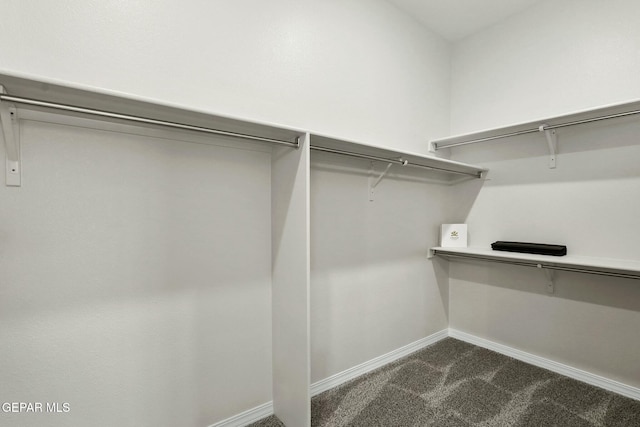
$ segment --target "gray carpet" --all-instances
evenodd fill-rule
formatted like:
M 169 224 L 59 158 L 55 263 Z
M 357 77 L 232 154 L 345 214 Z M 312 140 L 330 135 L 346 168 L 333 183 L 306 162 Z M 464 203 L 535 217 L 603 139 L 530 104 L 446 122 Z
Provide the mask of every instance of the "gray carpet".
M 263 419 L 255 423 L 253 423 L 246 427 L 285 427 L 285 425 L 274 415 L 271 416 Z
M 445 427 L 535 426 L 582 427 L 640 427 L 640 401 L 635 401 L 499 354 L 455 339 L 448 338 L 409 356 L 312 398 L 312 427 L 430 426 Z M 279 427 L 284 425 L 275 417 L 270 417 L 251 426 Z

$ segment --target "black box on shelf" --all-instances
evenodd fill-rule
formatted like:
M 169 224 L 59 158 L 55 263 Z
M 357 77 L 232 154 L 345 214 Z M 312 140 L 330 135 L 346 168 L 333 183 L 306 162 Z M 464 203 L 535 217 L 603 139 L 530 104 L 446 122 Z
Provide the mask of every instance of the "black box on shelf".
M 535 254 L 557 256 L 563 256 L 567 254 L 567 246 L 561 245 L 520 242 L 500 241 L 496 241 L 490 245 L 493 250 L 503 251 Z

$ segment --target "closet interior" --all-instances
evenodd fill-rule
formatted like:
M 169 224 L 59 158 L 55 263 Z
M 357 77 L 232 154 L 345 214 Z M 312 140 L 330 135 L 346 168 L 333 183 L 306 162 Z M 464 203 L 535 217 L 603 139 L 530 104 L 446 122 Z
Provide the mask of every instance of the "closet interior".
M 244 292 L 271 295 L 271 305 L 260 309 L 271 313 L 271 325 L 244 324 L 225 345 L 232 345 L 245 332 L 271 338 L 271 350 L 265 359 L 264 351 L 257 355 L 272 363 L 273 410 L 286 425 L 308 425 L 310 417 L 311 369 L 310 285 L 311 279 L 310 153 L 316 153 L 333 166 L 352 168 L 367 176 L 368 188 L 362 190 L 362 202 L 374 202 L 374 190 L 384 180 L 403 178 L 395 169 L 406 171 L 410 179 L 443 185 L 482 179 L 487 170 L 475 165 L 334 138 L 280 126 L 221 116 L 99 90 L 5 74 L 0 76 L 2 125 L 7 167 L 5 192 L 7 203 L 21 204 L 15 216 L 39 215 L 45 209 L 50 225 L 73 231 L 70 236 L 57 235 L 57 239 L 73 239 L 80 247 L 63 255 L 64 242 L 35 243 L 42 230 L 25 231 L 26 224 L 16 218 L 14 239 L 25 239 L 6 262 L 15 264 L 16 275 L 24 272 L 25 264 L 14 260 L 28 255 L 44 274 L 60 275 L 76 285 L 51 291 L 50 302 L 68 297 L 68 304 L 97 304 L 100 297 L 115 298 L 119 291 L 129 296 L 158 298 L 156 291 L 173 292 L 185 300 L 177 308 L 165 300 L 168 322 L 192 303 L 201 305 L 189 321 L 176 321 L 172 333 L 159 339 L 195 340 L 204 338 L 184 330 L 189 325 L 213 335 L 232 325 L 207 325 L 216 322 L 214 310 L 237 310 L 219 301 L 212 303 L 208 287 L 249 286 Z M 16 279 L 6 293 L 37 301 L 31 309 L 47 302 L 47 296 L 25 293 L 18 289 L 25 281 Z M 77 363 L 90 352 L 100 352 L 97 348 L 87 348 L 63 363 Z M 71 195 L 72 204 L 56 204 L 56 191 Z M 203 381 L 224 378 L 225 372 L 202 372 Z M 215 359 L 215 343 L 206 338 L 199 345 L 210 346 L 205 353 Z M 168 369 L 166 359 L 150 365 Z M 146 305 L 139 314 L 154 317 Z M 118 251 L 99 260 L 108 248 Z M 243 370 L 255 357 L 240 362 Z M 80 174 L 89 174 L 85 182 L 77 181 Z M 109 265 L 115 272 L 100 276 Z M 115 313 L 100 314 L 115 321 Z M 168 236 L 162 234 L 169 226 L 174 227 Z M 37 196 L 46 191 L 52 199 Z M 187 269 L 176 267 L 187 260 Z M 261 346 L 270 347 L 263 337 Z M 142 264 L 142 272 L 133 266 Z
M 5 232 L 4 262 L 11 282 L 3 290 L 19 323 L 19 310 L 42 310 L 36 322 L 24 327 L 40 330 L 22 351 L 32 357 L 48 335 L 60 340 L 45 347 L 63 352 L 66 335 L 86 333 L 85 347 L 53 364 L 62 371 L 86 359 L 94 360 L 93 368 L 110 370 L 109 360 L 127 359 L 122 355 L 103 353 L 107 343 L 138 347 L 141 359 L 124 361 L 129 377 L 156 390 L 154 397 L 188 409 L 191 399 L 216 401 L 198 423 L 229 410 L 239 413 L 246 409 L 236 403 L 241 394 L 252 395 L 244 399 L 257 407 L 272 389 L 273 405 L 262 410 L 275 413 L 286 425 L 304 426 L 310 423 L 310 397 L 336 382 L 319 383 L 361 362 L 361 356 L 349 355 L 352 346 L 363 347 L 372 355 L 389 352 L 405 343 L 449 328 L 472 320 L 463 313 L 468 307 L 450 303 L 456 292 L 448 290 L 450 277 L 456 288 L 473 286 L 474 269 L 479 268 L 483 284 L 497 278 L 477 261 L 533 267 L 545 272 L 546 292 L 554 292 L 554 271 L 577 273 L 568 280 L 579 283 L 583 273 L 611 276 L 624 280 L 620 287 L 637 286 L 640 270 L 639 261 L 577 256 L 555 261 L 542 257 L 492 253 L 485 248 L 489 235 L 472 235 L 481 248 L 455 249 L 436 247 L 438 226 L 444 222 L 463 221 L 469 212 L 472 227 L 482 221 L 484 213 L 475 216 L 472 206 L 481 186 L 500 186 L 509 173 L 502 162 L 479 152 L 481 143 L 465 153 L 466 145 L 503 139 L 536 138 L 548 158 L 544 167 L 561 171 L 575 161 L 563 162 L 564 140 L 557 141 L 556 130 L 575 125 L 592 126 L 603 119 L 626 120 L 639 112 L 637 101 L 558 117 L 430 141 L 433 156 L 407 152 L 273 124 L 256 122 L 89 88 L 4 73 L 1 77 L 0 111 L 7 168 L 2 203 L 12 207 L 3 216 L 14 232 Z M 393 276 L 404 275 L 401 286 L 414 282 L 416 289 L 405 289 L 404 294 L 437 306 L 437 314 L 419 314 L 420 304 L 406 308 L 419 317 L 418 330 L 403 332 L 380 323 L 375 333 L 397 338 L 397 346 L 378 347 L 374 337 L 341 326 L 340 317 L 373 319 L 381 311 L 396 312 L 407 300 L 394 298 Z M 179 348 L 199 346 L 204 359 L 183 360 Z M 47 276 L 69 285 L 41 293 L 39 285 Z M 357 284 L 375 282 L 376 275 L 390 286 L 378 286 L 376 298 Z M 68 305 L 72 313 L 61 319 L 45 308 L 51 304 Z M 218 349 L 236 345 L 244 355 L 235 363 Z M 222 382 L 234 384 L 226 398 L 206 384 Z M 382 271 L 373 266 L 377 250 L 393 261 Z M 121 324 L 120 333 L 101 335 L 102 322 Z M 347 357 L 341 359 L 327 353 L 327 345 L 344 347 Z M 233 291 L 256 303 L 238 307 Z M 131 309 L 125 314 L 116 306 L 124 294 Z M 235 323 L 227 324 L 216 313 L 235 313 Z M 472 260 L 472 265 L 449 266 L 448 260 Z M 498 274 L 499 281 L 521 274 L 510 270 Z M 175 354 L 157 353 L 174 341 Z M 218 359 L 224 368 L 210 370 L 209 361 Z M 115 392 L 117 384 L 104 383 L 105 393 Z M 427 277 L 437 285 L 419 291 Z M 165 379 L 157 379 L 154 372 L 171 370 Z M 252 389 L 256 375 L 261 377 L 259 389 Z M 389 220 L 393 211 L 402 212 L 397 220 Z M 176 390 L 187 396 L 174 402 Z M 341 294 L 336 307 L 331 292 Z M 488 167 L 473 165 L 474 156 Z M 198 396 L 188 389 L 197 383 Z M 429 219 L 418 219 L 428 209 Z

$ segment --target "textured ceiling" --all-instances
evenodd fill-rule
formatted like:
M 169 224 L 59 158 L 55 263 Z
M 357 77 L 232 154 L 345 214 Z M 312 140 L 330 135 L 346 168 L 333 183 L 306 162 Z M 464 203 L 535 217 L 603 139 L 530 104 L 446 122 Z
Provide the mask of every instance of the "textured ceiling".
M 450 41 L 455 41 L 492 25 L 541 1 L 539 0 L 388 0 L 417 19 L 432 30 Z

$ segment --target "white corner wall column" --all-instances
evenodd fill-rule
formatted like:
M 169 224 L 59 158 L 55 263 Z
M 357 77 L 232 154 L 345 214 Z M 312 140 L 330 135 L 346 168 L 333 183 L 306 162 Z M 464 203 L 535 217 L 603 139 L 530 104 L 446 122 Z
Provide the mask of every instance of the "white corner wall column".
M 275 415 L 288 426 L 297 427 L 310 426 L 310 316 L 309 312 L 310 272 L 310 222 L 309 199 L 309 134 L 305 134 L 298 149 L 274 147 L 272 157 L 272 300 L 273 406 Z

